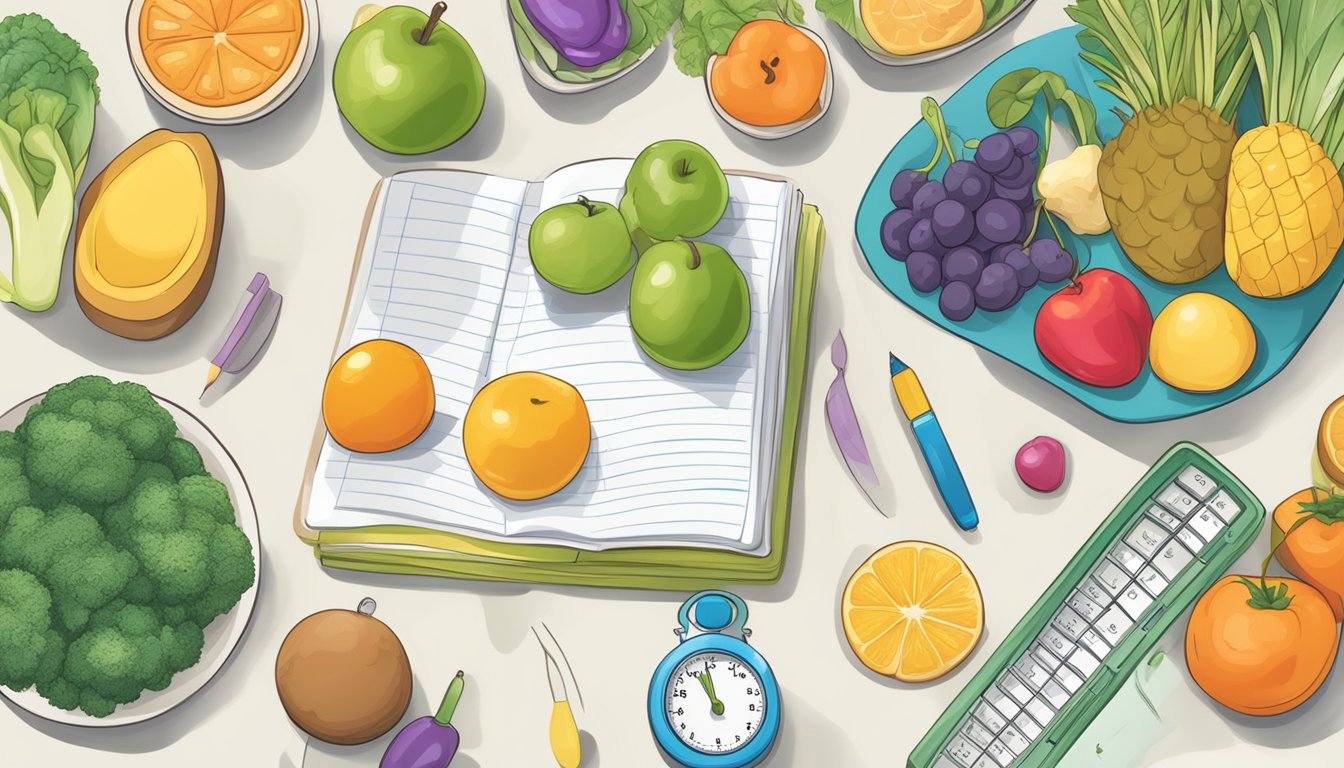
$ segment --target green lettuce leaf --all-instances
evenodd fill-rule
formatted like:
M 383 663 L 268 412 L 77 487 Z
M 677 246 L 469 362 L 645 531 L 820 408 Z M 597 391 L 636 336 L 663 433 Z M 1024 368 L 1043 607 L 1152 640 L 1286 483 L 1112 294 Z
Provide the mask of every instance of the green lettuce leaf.
M 624 50 L 616 57 L 595 67 L 581 67 L 564 58 L 535 28 L 527 17 L 519 0 L 508 0 L 515 40 L 520 57 L 536 64 L 562 82 L 573 84 L 588 84 L 612 77 L 639 62 L 640 58 L 663 41 L 681 12 L 682 0 L 620 0 L 630 22 L 630 38 Z
M 803 21 L 803 9 L 797 0 L 684 0 L 680 23 L 672 41 L 675 49 L 674 62 L 683 73 L 693 77 L 702 77 L 710 56 L 723 54 L 738 31 L 748 22 L 763 19 L 782 20 L 800 26 Z

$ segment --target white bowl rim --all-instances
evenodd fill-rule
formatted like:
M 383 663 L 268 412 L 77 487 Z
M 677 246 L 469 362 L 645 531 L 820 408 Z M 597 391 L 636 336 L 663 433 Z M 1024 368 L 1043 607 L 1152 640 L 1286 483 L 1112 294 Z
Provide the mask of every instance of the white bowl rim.
M 79 710 L 62 710 L 52 705 L 32 688 L 20 693 L 0 685 L 0 694 L 14 706 L 44 720 L 63 725 L 87 728 L 107 728 L 133 725 L 161 716 L 183 704 L 212 681 L 233 656 L 252 622 L 261 581 L 262 553 L 259 523 L 254 500 L 245 477 L 233 456 L 209 427 L 191 412 L 172 401 L 157 395 L 152 396 L 173 415 L 178 425 L 178 435 L 190 440 L 201 451 L 203 462 L 219 464 L 235 508 L 235 520 L 254 548 L 254 582 L 230 611 L 217 618 L 203 629 L 206 636 L 206 645 L 197 664 L 176 674 L 167 688 L 157 692 L 147 691 L 137 701 L 121 705 L 107 718 L 95 718 Z M 45 396 L 45 392 L 27 399 L 0 415 L 0 425 L 22 417 Z M 228 632 L 207 659 L 206 650 L 211 644 L 211 628 L 219 626 L 215 635 L 227 628 Z

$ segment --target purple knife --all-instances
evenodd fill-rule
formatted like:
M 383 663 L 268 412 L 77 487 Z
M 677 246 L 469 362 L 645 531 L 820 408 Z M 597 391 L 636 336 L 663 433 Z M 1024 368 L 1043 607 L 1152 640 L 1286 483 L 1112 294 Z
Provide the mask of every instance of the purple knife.
M 270 288 L 269 278 L 264 273 L 257 273 L 251 281 L 228 326 L 227 334 L 211 363 L 202 397 L 223 373 L 238 374 L 247 368 L 255 359 L 275 328 L 282 301 L 282 296 Z

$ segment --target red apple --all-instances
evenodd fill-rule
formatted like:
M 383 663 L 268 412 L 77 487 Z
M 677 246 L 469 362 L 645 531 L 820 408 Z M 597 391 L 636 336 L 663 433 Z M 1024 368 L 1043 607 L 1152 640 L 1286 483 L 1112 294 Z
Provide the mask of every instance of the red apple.
M 1151 312 L 1141 293 L 1129 279 L 1111 270 L 1092 268 L 1045 300 L 1036 318 L 1034 335 L 1037 346 L 1045 358 L 1068 375 L 1085 383 L 1100 387 L 1118 387 L 1129 383 L 1139 375 L 1147 358 L 1153 320 Z

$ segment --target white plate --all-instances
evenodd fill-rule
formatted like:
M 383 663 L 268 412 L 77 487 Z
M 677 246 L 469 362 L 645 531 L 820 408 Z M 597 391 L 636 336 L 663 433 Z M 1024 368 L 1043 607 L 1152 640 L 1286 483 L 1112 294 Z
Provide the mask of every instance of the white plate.
M 653 45 L 631 64 L 607 77 L 583 83 L 572 83 L 561 80 L 539 63 L 523 56 L 518 46 L 518 35 L 525 34 L 516 28 L 521 23 L 514 18 L 507 0 L 505 0 L 505 12 L 509 15 L 510 33 L 515 46 L 515 51 L 525 71 L 537 84 L 550 91 L 563 94 L 570 94 L 584 92 L 609 84 L 633 71 L 653 55 L 659 47 L 667 42 L 667 35 L 661 41 Z
M 79 710 L 68 711 L 54 707 L 33 689 L 18 693 L 0 686 L 0 694 L 19 707 L 41 718 L 61 724 L 91 727 L 111 727 L 139 723 L 161 715 L 181 704 L 202 688 L 219 672 L 239 643 L 253 613 L 261 577 L 261 552 L 258 522 L 254 503 L 244 477 L 232 457 L 211 431 L 192 414 L 168 400 L 155 396 L 156 401 L 172 415 L 178 426 L 178 435 L 193 444 L 200 452 L 205 468 L 228 488 L 236 513 L 236 522 L 251 543 L 254 555 L 254 583 L 232 610 L 216 619 L 204 629 L 204 644 L 199 663 L 175 675 L 168 687 L 161 691 L 147 691 L 136 701 L 118 706 L 112 714 L 104 718 L 94 718 Z M 11 431 L 21 424 L 29 409 L 43 398 L 39 395 L 24 401 L 0 416 L 0 431 Z
M 990 36 L 1017 17 L 1033 4 L 1036 0 L 1024 0 L 990 28 L 980 30 L 964 40 L 949 46 L 920 54 L 902 55 L 892 54 L 884 50 L 872 48 L 858 40 L 860 47 L 874 60 L 889 66 L 905 66 L 923 64 L 941 60 L 950 57 L 971 47 Z M 858 23 L 862 25 L 862 18 L 858 8 L 858 0 L 855 0 L 855 12 Z
M 819 45 L 823 53 L 826 69 L 821 91 L 818 100 L 818 108 L 800 120 L 789 124 L 778 126 L 758 126 L 745 123 L 730 115 L 716 99 L 711 86 L 710 78 L 714 63 L 719 55 L 711 55 L 707 63 L 704 77 L 707 96 L 717 115 L 728 124 L 746 135 L 765 140 L 779 139 L 796 134 L 809 127 L 821 119 L 830 108 L 833 96 L 833 68 L 830 52 L 824 40 L 816 32 L 801 26 L 797 28 Z
M 300 43 L 302 57 L 297 67 L 291 66 L 284 76 L 265 92 L 249 101 L 225 107 L 206 107 L 192 103 L 163 86 L 149 71 L 147 62 L 139 42 L 139 15 L 146 0 L 131 0 L 127 16 L 127 49 L 135 72 L 144 89 L 164 108 L 185 119 L 209 125 L 235 125 L 253 121 L 271 113 L 287 102 L 302 85 L 314 63 L 317 52 L 320 26 L 317 0 L 301 0 L 304 16 L 304 28 Z

